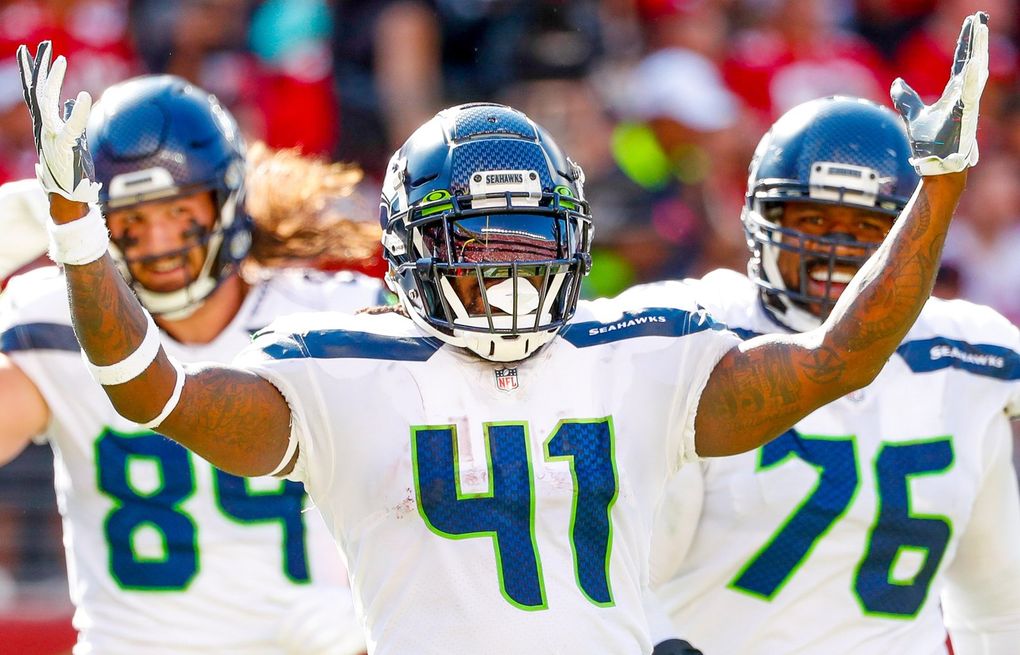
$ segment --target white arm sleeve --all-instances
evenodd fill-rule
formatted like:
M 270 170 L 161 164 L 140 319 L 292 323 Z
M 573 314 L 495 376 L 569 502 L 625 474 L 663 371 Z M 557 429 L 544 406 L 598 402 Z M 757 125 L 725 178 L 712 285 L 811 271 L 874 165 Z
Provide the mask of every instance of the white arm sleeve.
M 46 226 L 49 220 L 48 198 L 37 180 L 33 178 L 4 184 L 0 188 L 0 233 L 3 237 L 0 241 L 0 279 L 7 277 L 24 265 L 46 252 L 48 245 Z
M 987 437 L 998 446 L 992 448 L 984 482 L 974 505 L 973 513 L 954 559 L 947 571 L 947 585 L 942 598 L 945 622 L 957 655 L 1009 655 L 1017 653 L 1020 646 L 1020 494 L 1018 490 L 1016 472 L 1012 463 L 1012 437 L 1008 421 L 1003 416 L 994 418 Z

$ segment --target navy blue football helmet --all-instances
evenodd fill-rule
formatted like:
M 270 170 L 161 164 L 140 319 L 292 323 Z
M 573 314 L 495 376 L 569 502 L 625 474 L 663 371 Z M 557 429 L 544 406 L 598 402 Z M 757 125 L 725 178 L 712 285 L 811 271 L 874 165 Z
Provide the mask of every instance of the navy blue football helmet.
M 521 112 L 501 104 L 467 104 L 444 110 L 417 130 L 391 158 L 382 190 L 381 213 L 384 253 L 389 265 L 387 281 L 413 320 L 431 335 L 493 361 L 514 361 L 526 358 L 550 341 L 575 312 L 583 276 L 589 271 L 592 226 L 589 208 L 583 197 L 583 172 L 579 166 L 564 156 L 548 134 Z
M 145 288 L 131 277 L 121 246 L 111 243 L 111 252 L 142 302 L 152 313 L 170 318 L 182 318 L 193 312 L 222 282 L 235 272 L 251 247 L 251 222 L 244 209 L 245 143 L 234 119 L 216 98 L 176 76 L 158 75 L 131 79 L 108 88 L 91 113 L 86 132 L 95 165 L 96 179 L 103 184 L 99 199 L 104 211 L 211 190 L 219 213 L 213 228 L 200 235 L 194 247 L 206 247 L 205 261 L 198 277 L 184 288 L 171 292 L 157 293 Z
M 751 165 L 742 220 L 750 252 L 749 275 L 760 288 L 763 305 L 777 321 L 797 332 L 818 327 L 833 307 L 827 280 L 823 297 L 808 292 L 808 270 L 827 263 L 830 278 L 836 266 L 859 268 L 878 244 L 862 244 L 843 234 L 816 236 L 779 225 L 785 204 L 797 201 L 860 207 L 897 217 L 909 200 L 920 179 L 909 162 L 911 148 L 904 126 L 895 112 L 867 100 L 836 96 L 809 101 L 798 105 L 779 118 L 758 144 Z M 777 264 L 781 250 L 796 252 L 800 259 L 800 289 L 787 289 Z M 863 255 L 841 254 L 849 247 Z

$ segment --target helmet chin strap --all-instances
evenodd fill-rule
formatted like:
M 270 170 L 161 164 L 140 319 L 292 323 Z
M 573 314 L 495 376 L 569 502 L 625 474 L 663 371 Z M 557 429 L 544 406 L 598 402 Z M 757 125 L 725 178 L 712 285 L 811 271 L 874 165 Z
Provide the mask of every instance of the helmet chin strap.
M 210 277 L 205 277 L 197 280 L 180 289 L 170 292 L 154 292 L 136 283 L 133 288 L 143 306 L 156 316 L 169 320 L 180 320 L 191 316 L 204 302 L 217 286 L 217 281 Z
M 122 271 L 127 271 L 127 278 L 143 306 L 154 315 L 169 320 L 182 320 L 192 315 L 216 289 L 222 281 L 212 276 L 211 271 L 215 263 L 215 258 L 210 253 L 217 252 L 223 240 L 223 230 L 218 227 L 208 233 L 208 238 L 204 244 L 197 244 L 181 250 L 185 253 L 196 247 L 205 247 L 206 251 L 202 267 L 197 276 L 180 289 L 167 292 L 159 292 L 148 289 L 139 282 L 130 274 L 127 263 L 118 248 L 117 257 L 123 262 Z M 164 257 L 169 254 L 162 254 L 152 258 Z
M 553 338 L 558 330 L 522 333 L 513 337 L 453 328 L 451 335 L 438 330 L 422 317 L 419 303 L 409 301 L 401 285 L 392 284 L 404 306 L 411 308 L 409 315 L 416 324 L 429 334 L 452 346 L 463 348 L 486 360 L 501 362 L 519 361 L 527 358 Z M 440 279 L 440 293 L 444 293 L 459 324 L 468 327 L 489 327 L 488 318 L 484 316 L 472 317 L 446 277 Z M 542 310 L 538 307 L 539 294 L 530 280 L 518 277 L 518 325 L 526 325 L 534 320 L 534 313 Z M 491 307 L 511 314 L 513 310 L 513 278 L 488 288 L 486 297 Z M 546 306 L 551 305 L 558 294 L 565 276 L 558 273 L 553 279 L 546 297 Z M 499 329 L 510 329 L 513 324 L 513 315 L 493 316 L 493 322 Z M 550 318 L 549 311 L 542 311 L 541 321 L 548 322 Z M 530 318 L 521 314 L 531 314 Z

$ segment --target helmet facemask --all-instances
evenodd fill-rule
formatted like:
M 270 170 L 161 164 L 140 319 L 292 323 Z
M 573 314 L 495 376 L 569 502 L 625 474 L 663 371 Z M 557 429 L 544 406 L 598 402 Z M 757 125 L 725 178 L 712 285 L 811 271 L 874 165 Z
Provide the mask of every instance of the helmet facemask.
M 243 175 L 230 175 L 231 180 L 237 180 L 237 188 L 219 188 L 199 187 L 165 189 L 154 193 L 106 203 L 102 209 L 125 209 L 147 202 L 170 200 L 206 190 L 213 195 L 215 215 L 211 229 L 194 222 L 183 234 L 185 245 L 174 251 L 155 253 L 129 259 L 124 254 L 133 243 L 129 234 L 111 240 L 110 252 L 125 278 L 142 303 L 152 314 L 171 320 L 181 320 L 193 314 L 212 293 L 235 272 L 251 246 L 251 231 L 250 220 L 243 212 L 238 216 L 237 208 L 243 200 Z M 178 256 L 185 260 L 185 265 L 189 267 L 188 253 L 197 248 L 203 249 L 202 264 L 196 275 L 180 288 L 172 291 L 158 291 L 147 288 L 131 274 L 131 264 Z
M 786 203 L 758 203 L 758 209 L 745 209 L 743 219 L 747 241 L 752 254 L 749 264 L 749 275 L 761 289 L 763 301 L 768 309 L 781 314 L 785 325 L 797 331 L 805 331 L 817 327 L 827 318 L 838 299 L 838 294 L 833 294 L 833 284 L 847 284 L 852 276 L 846 270 L 856 272 L 879 246 L 880 242 L 862 242 L 847 234 L 815 235 L 781 225 L 781 219 Z M 798 263 L 798 288 L 790 288 L 783 276 L 779 261 L 783 252 L 793 253 Z M 823 285 L 821 292 L 812 292 L 811 282 L 812 276 Z
M 828 234 L 798 223 L 787 212 L 794 203 L 809 203 L 861 210 L 894 218 L 905 208 L 919 180 L 909 161 L 913 151 L 900 117 L 890 109 L 860 98 L 836 96 L 803 102 L 781 116 L 758 143 L 749 170 L 746 200 L 742 220 L 750 255 L 748 274 L 759 287 L 762 304 L 772 320 L 798 333 L 818 327 L 831 311 L 837 300 L 831 297 L 837 286 L 847 283 L 849 271 L 856 271 L 880 244 L 873 242 L 869 233 L 844 225 Z M 792 282 L 792 255 L 799 267 L 799 282 L 794 289 L 783 279 L 782 270 Z
M 389 251 L 403 250 L 402 263 L 390 269 L 390 281 L 417 323 L 443 340 L 494 361 L 515 361 L 527 358 L 552 338 L 573 315 L 580 293 L 581 279 L 589 271 L 592 227 L 585 202 L 559 193 L 512 192 L 453 196 L 444 192 L 434 192 L 421 204 L 391 218 L 386 239 Z

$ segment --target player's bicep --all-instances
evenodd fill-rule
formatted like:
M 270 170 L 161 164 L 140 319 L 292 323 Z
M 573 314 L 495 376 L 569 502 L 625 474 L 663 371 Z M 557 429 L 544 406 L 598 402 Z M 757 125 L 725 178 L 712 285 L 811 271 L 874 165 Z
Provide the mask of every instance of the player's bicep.
M 44 398 L 30 378 L 4 353 L 0 353 L 0 465 L 5 464 L 19 454 L 28 444 L 32 437 L 43 432 L 49 420 L 49 408 Z
M 701 456 L 726 456 L 750 450 L 779 435 L 808 413 L 839 395 L 831 383 L 844 374 L 845 366 L 836 352 L 822 344 L 817 334 L 811 332 L 795 335 L 768 335 L 749 340 L 732 349 L 718 362 L 701 395 L 695 423 L 697 452 Z
M 281 392 L 269 381 L 247 370 L 224 365 L 205 364 L 190 366 L 179 405 L 160 427 L 158 431 L 178 441 L 224 471 L 245 476 L 264 475 L 276 469 L 287 449 L 290 436 L 291 411 Z

